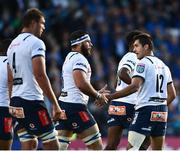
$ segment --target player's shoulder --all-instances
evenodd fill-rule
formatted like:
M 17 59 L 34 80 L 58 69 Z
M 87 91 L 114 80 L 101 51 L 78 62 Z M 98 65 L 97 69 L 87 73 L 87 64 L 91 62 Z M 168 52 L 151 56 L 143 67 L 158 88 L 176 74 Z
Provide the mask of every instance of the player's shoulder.
M 39 38 L 33 35 L 31 36 L 33 37 L 30 37 L 33 44 L 37 44 L 44 45 L 44 42 Z
M 157 61 L 157 57 L 153 56 L 146 56 L 139 61 L 142 62 L 146 64 L 153 64 Z
M 71 60 L 75 61 L 76 60 L 80 60 L 84 61 L 87 60 L 82 54 L 78 52 L 72 52 L 74 51 L 70 52 L 69 53 L 67 56 L 68 59 Z
M 0 63 L 6 63 L 7 61 L 7 56 L 0 56 Z
M 20 35 L 16 38 L 19 39 L 19 37 L 22 41 L 27 42 L 28 42 L 29 45 L 35 45 L 33 44 L 39 45 L 37 44 L 41 45 L 44 45 L 44 43 L 41 39 L 34 35 L 30 33 L 23 33 L 19 34 Z
M 133 64 L 134 66 L 138 60 L 136 54 L 132 52 L 129 52 L 125 54 L 121 60 L 120 63 L 124 64 L 125 62 L 125 64 L 128 63 L 128 62 Z
M 123 57 L 124 58 L 132 59 L 133 58 L 137 58 L 136 54 L 132 52 L 130 52 L 126 53 Z

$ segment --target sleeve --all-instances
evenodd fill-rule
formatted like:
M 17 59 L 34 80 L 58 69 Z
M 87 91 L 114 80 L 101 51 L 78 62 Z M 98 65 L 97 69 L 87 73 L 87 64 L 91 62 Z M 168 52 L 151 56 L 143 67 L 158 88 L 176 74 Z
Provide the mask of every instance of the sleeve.
M 31 57 L 33 58 L 37 56 L 41 56 L 45 57 L 45 52 L 46 48 L 44 42 L 41 40 L 37 40 L 32 47 Z
M 136 64 L 134 72 L 133 77 L 140 77 L 145 80 L 145 78 L 147 71 L 148 67 L 148 63 L 143 59 L 141 60 Z
M 81 70 L 87 73 L 88 71 L 88 61 L 84 58 L 81 56 L 80 57 L 78 56 L 76 57 L 75 58 L 75 59 L 73 63 L 73 70 Z
M 123 57 L 122 61 L 121 65 L 122 64 L 121 68 L 119 66 L 118 70 L 119 70 L 122 68 L 126 68 L 131 72 L 134 70 L 136 62 L 137 62 L 137 59 L 135 55 L 133 54 L 129 55 L 127 55 Z
M 172 83 L 173 79 L 172 81 L 172 76 L 169 68 L 167 66 L 167 75 L 169 75 L 168 78 L 167 84 L 168 84 Z

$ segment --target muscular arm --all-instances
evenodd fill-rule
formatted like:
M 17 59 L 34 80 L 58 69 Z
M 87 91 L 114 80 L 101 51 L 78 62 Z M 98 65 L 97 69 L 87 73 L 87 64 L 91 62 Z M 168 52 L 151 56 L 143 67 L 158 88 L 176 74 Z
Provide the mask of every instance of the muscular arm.
M 111 97 L 109 98 L 110 100 L 119 98 L 127 96 L 138 91 L 143 82 L 143 79 L 139 77 L 134 77 L 132 80 L 131 84 L 125 88 L 112 94 L 108 97 Z
M 130 72 L 126 67 L 125 69 L 124 67 L 120 69 L 118 73 L 118 76 L 121 80 L 127 84 L 131 84 L 131 81 Z
M 87 95 L 95 98 L 97 96 L 97 92 L 93 87 L 90 82 L 86 80 L 86 75 L 84 71 L 80 70 L 74 70 L 73 73 L 73 77 L 76 85 L 79 89 L 80 91 Z
M 175 99 L 176 95 L 176 91 L 173 83 L 171 83 L 167 85 L 168 98 L 167 99 L 167 105 L 171 104 L 171 102 Z
M 58 105 L 58 104 L 57 100 L 53 91 L 48 77 L 46 73 L 45 58 L 41 56 L 39 56 L 32 59 L 33 72 L 36 79 L 40 87 L 43 91 L 44 93 L 53 104 Z

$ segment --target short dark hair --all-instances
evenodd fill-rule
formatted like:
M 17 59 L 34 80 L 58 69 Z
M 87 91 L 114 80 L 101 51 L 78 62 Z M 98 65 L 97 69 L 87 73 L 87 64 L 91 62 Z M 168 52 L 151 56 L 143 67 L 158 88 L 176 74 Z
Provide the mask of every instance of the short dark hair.
M 75 32 L 71 33 L 70 38 L 70 42 L 79 38 L 85 35 L 85 34 L 89 34 L 85 31 L 83 30 L 76 30 L 78 31 L 73 31 Z M 75 46 L 75 45 L 74 44 L 74 46 Z
M 22 24 L 23 27 L 29 27 L 29 26 L 31 22 L 31 21 L 35 20 L 36 22 L 40 22 L 38 21 L 42 18 L 40 17 L 46 17 L 44 15 L 39 9 L 35 8 L 30 8 L 32 9 L 28 9 L 23 17 Z
M 153 48 L 153 43 L 152 38 L 149 34 L 145 33 L 141 33 L 143 34 L 140 34 L 136 36 L 134 36 L 133 41 L 138 40 L 139 40 L 140 44 L 142 44 L 142 46 L 147 45 L 145 44 L 149 45 L 149 50 L 151 50 L 152 52 Z
M 7 54 L 7 50 L 12 41 L 11 39 L 6 39 L 2 41 L 1 40 L 0 47 L 0 55 L 2 56 L 6 56 Z
M 130 31 L 126 36 L 126 42 L 128 47 L 130 47 L 132 45 L 134 36 L 136 36 L 143 33 L 142 31 L 138 30 L 132 30 L 134 31 Z

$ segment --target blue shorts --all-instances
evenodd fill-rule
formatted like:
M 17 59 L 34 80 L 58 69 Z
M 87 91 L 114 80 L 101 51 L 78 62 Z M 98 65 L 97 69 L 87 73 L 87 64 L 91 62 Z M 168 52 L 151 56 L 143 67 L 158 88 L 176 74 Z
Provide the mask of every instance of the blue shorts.
M 54 126 L 51 119 L 45 104 L 44 101 L 39 101 L 35 100 L 31 101 L 23 99 L 19 97 L 14 97 L 10 99 L 12 100 L 11 101 L 10 106 L 17 107 L 21 107 L 25 110 L 24 111 L 25 118 L 17 118 L 13 117 L 15 121 L 19 122 L 18 123 L 17 128 L 17 130 L 24 128 L 29 132 L 27 133 L 38 136 L 44 134 L 44 133 L 52 131 L 54 128 Z
M 166 105 L 161 105 L 157 106 L 149 106 L 143 107 L 137 110 L 136 109 L 135 115 L 133 121 L 130 126 L 129 129 L 129 131 L 134 131 L 147 136 L 164 136 L 166 132 L 167 122 L 167 118 L 168 110 Z
M 124 128 L 128 128 L 130 124 L 131 123 L 134 116 L 135 108 L 134 110 L 134 105 L 132 104 L 121 102 L 113 101 L 112 100 L 110 105 L 109 106 L 108 113 L 109 117 L 108 115 L 108 122 L 107 120 L 108 127 L 115 126 L 122 126 Z
M 65 110 L 66 116 L 67 116 L 67 120 L 59 120 L 59 121 L 56 127 L 56 130 L 67 130 L 72 131 L 76 133 L 79 133 L 87 129 L 96 124 L 96 122 L 91 113 L 90 113 L 85 105 L 77 103 L 68 103 L 61 101 L 59 101 L 59 106 L 60 104 L 61 109 Z
M 0 107 L 0 140 L 8 140 L 12 139 L 12 118 L 10 114 L 9 113 L 9 108 L 7 107 Z

